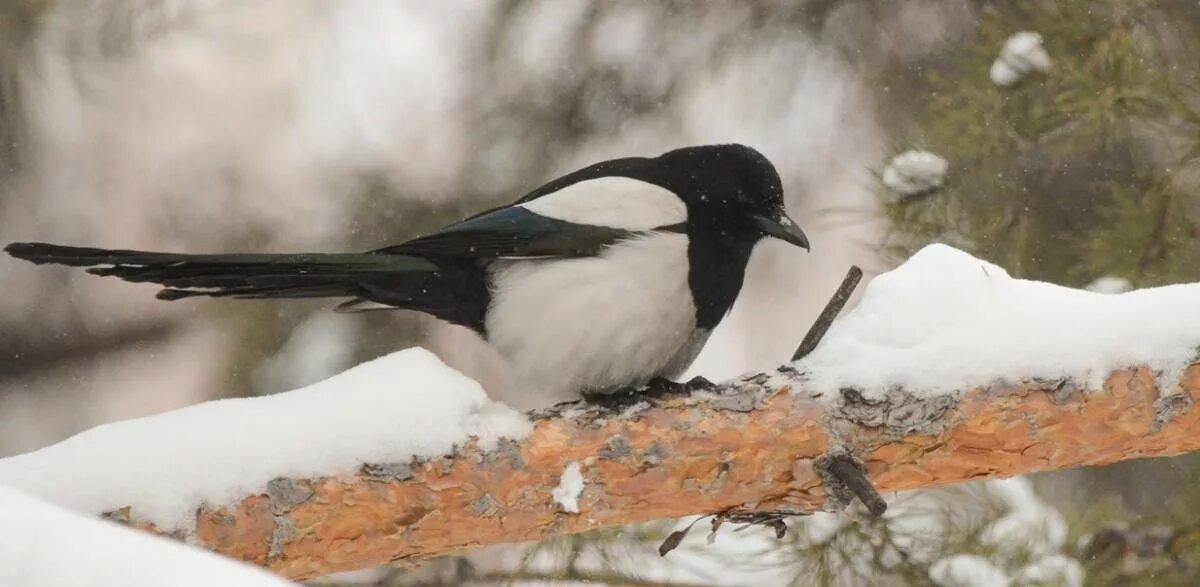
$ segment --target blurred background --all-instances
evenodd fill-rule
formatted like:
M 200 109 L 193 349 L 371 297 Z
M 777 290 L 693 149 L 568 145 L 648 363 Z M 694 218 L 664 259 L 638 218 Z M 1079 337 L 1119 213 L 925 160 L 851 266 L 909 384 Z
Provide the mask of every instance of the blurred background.
M 823 0 L 755 2 L 524 0 L 0 0 L 0 239 L 197 252 L 355 250 L 396 243 L 479 210 L 511 201 L 549 178 L 600 159 L 660 152 L 687 144 L 742 141 L 766 153 L 783 175 L 789 211 L 810 233 L 812 254 L 767 242 L 754 252 L 743 295 L 691 370 L 716 380 L 784 362 L 852 262 L 877 275 L 926 243 L 943 241 L 1006 267 L 1014 275 L 1111 293 L 1200 278 L 1200 4 L 1192 0 L 946 1 Z M 885 519 L 820 515 L 796 521 L 783 541 L 753 528 L 735 535 L 725 528 L 711 547 L 699 530 L 665 560 L 654 552 L 675 521 L 493 549 L 411 570 L 383 569 L 325 580 L 385 585 L 602 584 L 673 585 L 786 584 L 978 585 L 1192 584 L 1200 571 L 1200 461 L 1185 456 L 899 496 Z M 491 357 L 464 333 L 409 312 L 334 315 L 324 302 L 154 301 L 153 289 L 4 259 L 0 262 L 0 457 L 32 450 L 105 422 L 151 414 L 213 398 L 280 392 L 316 381 L 366 359 L 412 345 L 425 345 L 486 385 L 495 372 Z

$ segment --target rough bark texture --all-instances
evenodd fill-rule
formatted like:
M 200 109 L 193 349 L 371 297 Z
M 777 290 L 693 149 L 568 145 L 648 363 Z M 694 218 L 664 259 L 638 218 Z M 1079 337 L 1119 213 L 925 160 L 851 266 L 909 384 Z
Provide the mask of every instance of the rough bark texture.
M 723 511 L 809 511 L 840 506 L 828 501 L 814 462 L 823 455 L 847 451 L 864 462 L 877 489 L 885 492 L 1187 452 L 1200 448 L 1200 411 L 1190 409 L 1200 390 L 1200 364 L 1191 365 L 1180 380 L 1160 386 L 1149 369 L 1134 369 L 1111 372 L 1102 390 L 1084 391 L 1072 380 L 1000 384 L 953 395 L 924 398 L 897 390 L 877 401 L 847 390 L 837 398 L 819 398 L 804 389 L 803 376 L 787 369 L 726 384 L 716 393 L 665 399 L 619 411 L 570 406 L 537 414 L 535 432 L 527 439 L 486 453 L 470 446 L 451 456 L 421 462 L 365 464 L 355 477 L 275 480 L 261 495 L 248 496 L 235 506 L 199 510 L 195 535 L 184 537 L 229 556 L 262 565 L 295 579 L 403 560 L 413 561 L 488 544 L 529 540 L 625 523 Z M 578 515 L 561 511 L 550 495 L 570 462 L 580 462 L 586 482 Z

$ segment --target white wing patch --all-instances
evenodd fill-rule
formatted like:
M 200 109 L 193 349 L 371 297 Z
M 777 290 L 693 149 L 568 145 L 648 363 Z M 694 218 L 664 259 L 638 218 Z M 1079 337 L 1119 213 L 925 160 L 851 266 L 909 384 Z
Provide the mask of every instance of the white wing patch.
M 653 184 L 626 177 L 604 177 L 579 182 L 531 201 L 519 205 L 539 215 L 573 223 L 640 231 L 686 222 L 687 212 L 684 202 L 671 191 Z

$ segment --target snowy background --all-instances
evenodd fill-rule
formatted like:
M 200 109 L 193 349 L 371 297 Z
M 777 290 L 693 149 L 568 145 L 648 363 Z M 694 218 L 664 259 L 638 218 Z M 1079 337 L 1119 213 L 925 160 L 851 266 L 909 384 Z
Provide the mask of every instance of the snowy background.
M 0 240 L 194 251 L 364 249 L 396 242 L 519 195 L 564 171 L 608 157 L 653 154 L 685 144 L 737 141 L 764 151 L 783 175 L 789 211 L 811 236 L 812 254 L 767 242 L 754 253 L 743 294 L 691 371 L 716 379 L 775 366 L 787 358 L 851 262 L 876 275 L 928 242 L 947 242 L 1008 269 L 1013 274 L 1109 292 L 1200 279 L 1197 238 L 1197 68 L 1200 10 L 1188 2 L 1061 2 L 1039 8 L 978 0 L 927 1 L 825 0 L 770 3 L 643 1 L 102 0 L 64 1 L 11 0 L 0 5 Z M 396 584 L 470 577 L 504 583 L 517 572 L 617 582 L 621 572 L 677 584 L 777 583 L 794 580 L 847 585 L 873 575 L 897 584 L 1081 584 L 1081 560 L 1116 578 L 1195 570 L 1197 561 L 1165 547 L 1198 528 L 1195 464 L 1182 459 L 899 497 L 886 524 L 814 517 L 781 544 L 749 530 L 706 549 L 701 531 L 666 562 L 649 555 L 673 522 L 487 552 L 417 574 L 380 571 L 358 579 Z M 99 424 L 158 413 L 216 398 L 264 395 L 310 384 L 361 362 L 410 346 L 422 345 L 487 387 L 495 360 L 460 331 L 409 313 L 333 316 L 324 302 L 155 302 L 152 289 L 4 259 L 0 270 L 0 458 L 44 447 Z M 1163 107 L 1156 96 L 1180 98 Z
M 277 251 L 362 249 L 402 240 L 479 209 L 512 200 L 553 176 L 599 159 L 658 152 L 686 144 L 740 141 L 759 148 L 780 167 L 792 215 L 802 218 L 819 254 L 806 255 L 769 242 L 752 260 L 747 291 L 699 364 L 713 379 L 775 365 L 786 358 L 849 263 L 882 268 L 872 245 L 880 236 L 870 166 L 878 163 L 883 137 L 875 119 L 873 91 L 819 35 L 796 32 L 795 23 L 747 3 L 689 7 L 633 2 L 349 2 L 54 2 L 39 12 L 14 64 L 18 166 L 0 200 L 0 232 L 6 240 L 35 240 L 153 249 L 218 251 L 250 248 Z M 290 304 L 153 303 L 149 288 L 127 287 L 68 271 L 36 270 L 4 258 L 0 271 L 9 290 L 1 303 L 0 455 L 35 448 L 100 422 L 160 411 L 221 394 L 266 393 L 309 383 L 366 358 L 423 340 L 465 371 L 486 379 L 488 362 L 459 334 L 413 316 L 329 317 L 322 302 Z

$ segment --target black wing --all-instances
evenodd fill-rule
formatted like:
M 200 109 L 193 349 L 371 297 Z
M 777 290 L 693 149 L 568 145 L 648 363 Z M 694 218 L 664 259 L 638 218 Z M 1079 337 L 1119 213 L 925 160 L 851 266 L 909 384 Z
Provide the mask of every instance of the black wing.
M 512 205 L 486 211 L 430 234 L 405 243 L 373 251 L 378 253 L 481 258 L 517 258 L 578 257 L 596 255 L 606 246 L 642 232 L 610 227 L 573 223 L 537 214 L 518 205 L 558 191 L 579 182 L 602 177 L 619 176 L 657 184 L 653 160 L 644 158 L 625 158 L 602 162 L 580 169 L 549 182 L 526 195 Z M 685 232 L 684 225 L 658 227 L 655 231 Z
M 606 246 L 639 233 L 625 229 L 572 223 L 540 215 L 519 206 L 513 206 L 492 210 L 444 228 L 431 234 L 400 244 L 373 251 L 377 253 L 411 255 L 433 257 L 465 257 L 485 259 L 508 258 L 582 257 L 595 255 Z

